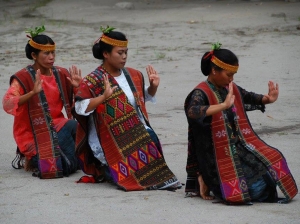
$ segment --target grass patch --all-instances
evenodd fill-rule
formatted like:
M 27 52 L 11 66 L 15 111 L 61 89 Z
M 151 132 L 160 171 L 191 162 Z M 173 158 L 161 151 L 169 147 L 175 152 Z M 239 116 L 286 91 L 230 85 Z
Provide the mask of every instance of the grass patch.
M 155 52 L 155 56 L 156 60 L 160 60 L 165 58 L 166 56 L 166 54 L 161 52 L 156 52 L 155 50 L 154 54 Z
M 276 134 L 280 135 L 278 136 L 286 135 L 288 134 L 284 132 L 280 132 Z

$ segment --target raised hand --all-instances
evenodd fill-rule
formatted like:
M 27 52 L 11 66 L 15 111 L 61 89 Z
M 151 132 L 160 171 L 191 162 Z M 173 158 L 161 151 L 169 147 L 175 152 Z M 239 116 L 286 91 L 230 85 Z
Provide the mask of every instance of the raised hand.
M 146 68 L 147 73 L 150 85 L 150 87 L 158 88 L 156 87 L 158 87 L 160 82 L 160 78 L 157 72 L 153 67 L 152 65 L 148 65 Z
M 42 91 L 42 87 L 43 79 L 42 81 L 40 77 L 41 73 L 39 68 L 36 72 L 35 80 L 33 89 L 29 92 L 25 94 L 20 96 L 18 104 L 20 106 L 24 104 L 30 100 L 31 98 L 37 94 Z
M 233 104 L 235 99 L 235 95 L 233 95 L 233 86 L 232 81 L 229 85 L 228 91 L 229 90 L 225 100 L 223 103 L 226 105 L 226 109 L 230 108 Z
M 34 94 L 36 94 L 42 91 L 42 87 L 43 79 L 42 81 L 40 77 L 41 73 L 39 68 L 36 73 L 34 85 L 33 90 L 32 90 Z
M 67 77 L 67 78 L 74 87 L 78 87 L 82 79 L 81 74 L 81 70 L 79 69 L 74 65 L 73 64 L 71 68 L 69 68 L 70 77 Z
M 268 94 L 263 96 L 265 97 L 263 98 L 266 98 L 265 103 L 271 103 L 275 102 L 278 98 L 279 92 L 279 86 L 276 82 L 276 85 L 274 82 L 270 81 L 268 83 Z
M 104 75 L 104 82 L 105 90 L 103 94 L 103 95 L 105 98 L 105 99 L 109 98 L 118 87 L 118 86 L 111 87 L 109 80 L 107 75 Z

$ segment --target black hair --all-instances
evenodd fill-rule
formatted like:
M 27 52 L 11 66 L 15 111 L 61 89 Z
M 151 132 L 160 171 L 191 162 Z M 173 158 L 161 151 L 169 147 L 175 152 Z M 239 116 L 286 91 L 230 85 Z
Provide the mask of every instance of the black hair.
M 44 45 L 49 44 L 53 45 L 55 44 L 53 40 L 49 37 L 46 35 L 41 34 L 32 38 L 33 41 L 39 44 L 43 44 Z M 37 55 L 42 50 L 37 49 L 33 47 L 32 47 L 28 42 L 25 47 L 25 49 L 26 57 L 31 60 L 33 59 L 31 53 L 33 52 Z
M 103 53 L 106 52 L 110 53 L 112 50 L 114 46 L 111 45 L 103 42 L 103 41 L 100 40 L 100 41 L 94 44 L 92 49 L 93 55 L 96 59 L 98 59 L 103 60 L 104 58 Z M 110 32 L 105 34 L 106 36 L 111 38 L 114 39 L 123 41 L 127 41 L 126 35 L 122 33 L 117 31 L 110 31 Z
M 228 64 L 231 65 L 237 66 L 239 62 L 237 57 L 234 53 L 227 49 L 219 49 L 213 51 L 213 55 L 223 62 Z M 202 56 L 201 63 L 201 70 L 204 76 L 208 76 L 213 68 L 214 68 L 217 70 L 222 70 L 222 68 L 218 67 L 218 66 L 211 62 L 211 59 L 212 55 L 208 55 L 210 56 L 206 57 L 210 52 L 207 52 Z

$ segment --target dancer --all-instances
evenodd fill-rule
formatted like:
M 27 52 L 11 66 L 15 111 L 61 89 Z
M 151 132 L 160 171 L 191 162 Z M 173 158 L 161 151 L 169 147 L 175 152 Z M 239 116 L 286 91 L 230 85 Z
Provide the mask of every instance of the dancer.
M 146 68 L 150 85 L 145 87 L 144 79 L 142 73 L 132 68 L 124 67 L 127 59 L 128 48 L 127 47 L 128 41 L 126 37 L 123 33 L 116 31 L 112 27 L 108 27 L 102 30 L 103 34 L 95 43 L 93 47 L 93 54 L 95 58 L 102 60 L 101 65 L 83 79 L 76 96 L 75 111 L 74 115 L 80 123 L 77 133 L 77 143 L 76 151 L 81 162 L 82 170 L 93 177 L 86 180 L 98 183 L 107 180 L 113 182 L 126 191 L 150 189 L 176 189 L 182 187 L 176 177 L 166 164 L 158 137 L 151 127 L 149 121 L 145 103 L 147 101 L 155 101 L 154 97 L 158 88 L 160 79 L 158 74 L 154 68 L 150 65 Z
M 213 44 L 213 50 L 204 54 L 201 61 L 201 68 L 203 75 L 207 76 L 207 80 L 197 85 L 187 97 L 185 101 L 185 111 L 189 125 L 188 138 L 187 178 L 186 187 L 187 195 L 199 195 L 207 201 L 217 197 L 230 204 L 239 204 L 248 203 L 254 201 L 287 203 L 297 194 L 297 187 L 285 159 L 279 150 L 267 144 L 259 138 L 252 128 L 245 111 L 256 110 L 265 111 L 265 104 L 276 102 L 279 92 L 279 86 L 270 80 L 268 84 L 269 90 L 268 94 L 262 95 L 246 91 L 233 82 L 233 78 L 239 67 L 238 59 L 234 53 L 227 49 L 221 49 L 221 43 Z M 278 185 L 286 199 L 278 199 L 276 189 Z M 212 191 L 214 196 L 210 195 Z
M 25 50 L 27 59 L 33 60 L 32 66 L 31 64 L 12 75 L 10 79 L 10 86 L 3 98 L 3 107 L 6 112 L 14 116 L 13 134 L 17 145 L 17 155 L 15 159 L 12 163 L 13 167 L 18 168 L 24 167 L 26 171 L 34 171 L 34 174 L 42 178 L 55 178 L 67 176 L 77 170 L 77 159 L 75 155 L 75 141 L 77 122 L 72 118 L 71 109 L 73 101 L 74 91 L 79 85 L 81 78 L 80 70 L 73 66 L 70 70 L 71 76 L 67 69 L 58 66 L 54 66 L 55 58 L 55 50 L 56 46 L 53 40 L 48 36 L 39 33 L 45 31 L 45 27 L 43 26 L 28 31 L 30 39 L 26 45 Z M 63 107 L 67 115 L 67 119 L 62 112 Z

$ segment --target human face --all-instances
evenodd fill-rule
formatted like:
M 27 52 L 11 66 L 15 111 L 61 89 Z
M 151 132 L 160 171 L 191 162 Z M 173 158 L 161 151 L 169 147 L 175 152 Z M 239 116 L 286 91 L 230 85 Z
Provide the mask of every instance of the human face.
M 215 70 L 213 71 L 212 80 L 216 87 L 221 88 L 228 86 L 230 82 L 231 82 L 235 79 L 234 78 L 235 73 L 225 70 L 221 69 L 223 70 Z
M 32 55 L 35 61 L 35 64 L 39 69 L 44 70 L 52 68 L 54 64 L 55 60 L 55 51 L 40 51 L 37 55 L 33 53 L 33 55 Z
M 127 58 L 128 48 L 126 47 L 119 47 L 115 46 L 110 53 L 106 52 L 104 54 L 105 60 L 105 64 L 106 64 L 113 69 L 117 69 L 117 70 L 121 69 L 125 66 Z

